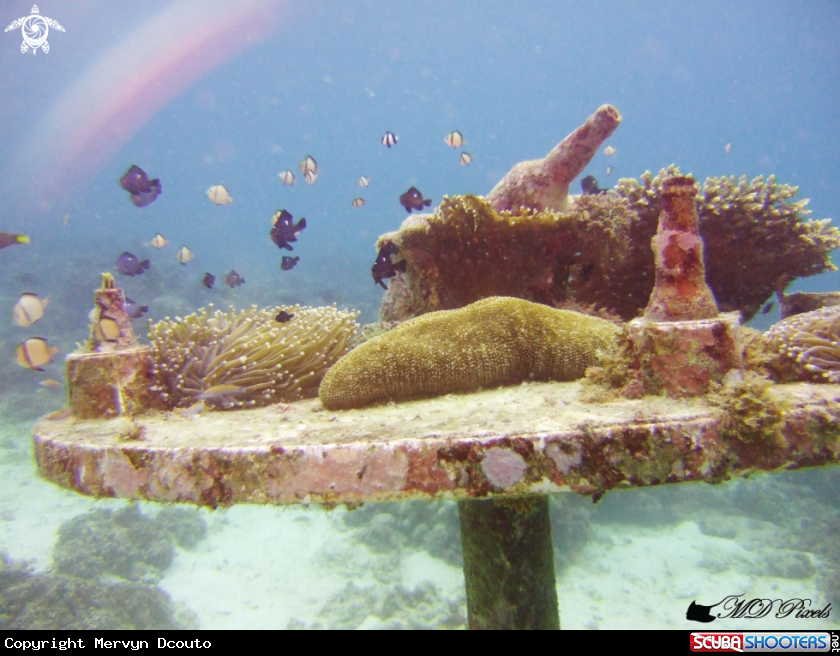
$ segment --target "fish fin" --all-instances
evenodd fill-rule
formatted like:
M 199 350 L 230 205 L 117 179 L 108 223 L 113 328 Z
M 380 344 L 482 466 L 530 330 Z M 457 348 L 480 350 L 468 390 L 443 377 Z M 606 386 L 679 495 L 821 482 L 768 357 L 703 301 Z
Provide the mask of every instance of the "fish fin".
M 428 207 L 431 205 L 432 201 L 431 199 L 424 199 L 422 203 L 423 206 Z
M 29 244 L 30 240 L 29 236 L 25 235 L 18 235 L 16 238 L 17 242 L 20 243 L 25 244 Z
M 140 262 L 140 268 L 148 270 L 150 267 L 150 261 L 151 260 L 147 259 Z

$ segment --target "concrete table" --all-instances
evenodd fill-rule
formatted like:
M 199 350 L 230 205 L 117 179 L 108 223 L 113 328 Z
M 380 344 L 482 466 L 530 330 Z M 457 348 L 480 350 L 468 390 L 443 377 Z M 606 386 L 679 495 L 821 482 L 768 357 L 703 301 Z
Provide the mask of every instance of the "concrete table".
M 245 503 L 356 505 L 366 502 L 448 497 L 459 501 L 470 628 L 559 628 L 547 494 L 569 490 L 598 498 L 611 489 L 703 480 L 714 482 L 755 472 L 836 463 L 840 449 L 840 385 L 779 384 L 772 389 L 773 399 L 787 408 L 782 440 L 753 442 L 725 437 L 723 412 L 700 398 L 679 401 L 658 396 L 596 404 L 581 401 L 582 383 L 535 383 L 358 410 L 329 412 L 315 399 L 251 410 L 203 413 L 188 419 L 176 413 L 151 412 L 129 419 L 78 420 L 72 417 L 40 420 L 33 429 L 38 470 L 50 481 L 88 496 L 188 503 L 214 507 Z

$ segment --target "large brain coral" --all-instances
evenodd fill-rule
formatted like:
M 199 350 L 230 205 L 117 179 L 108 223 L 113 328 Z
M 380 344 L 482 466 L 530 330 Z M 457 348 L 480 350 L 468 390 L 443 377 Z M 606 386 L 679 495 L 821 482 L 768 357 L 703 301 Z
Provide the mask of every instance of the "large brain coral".
M 596 364 L 598 352 L 610 350 L 616 342 L 620 328 L 609 321 L 574 312 L 556 309 L 515 298 L 491 297 L 460 309 L 434 312 L 406 321 L 398 327 L 359 346 L 333 366 L 322 381 L 319 396 L 325 407 L 332 409 L 354 408 L 373 403 L 476 389 L 482 386 L 526 380 L 574 380 L 582 377 L 588 367 Z
M 196 402 L 204 391 L 219 385 L 234 385 L 242 389 L 234 397 L 224 397 L 224 406 L 261 405 L 315 395 L 322 378 L 328 368 L 352 348 L 358 326 L 354 320 L 358 314 L 329 307 L 316 308 L 297 306 L 259 310 L 254 306 L 248 310 L 210 313 L 207 308 L 183 318 L 167 319 L 150 325 L 149 334 L 154 358 L 157 387 L 168 407 L 186 406 Z M 282 309 L 294 317 L 281 324 L 274 318 Z

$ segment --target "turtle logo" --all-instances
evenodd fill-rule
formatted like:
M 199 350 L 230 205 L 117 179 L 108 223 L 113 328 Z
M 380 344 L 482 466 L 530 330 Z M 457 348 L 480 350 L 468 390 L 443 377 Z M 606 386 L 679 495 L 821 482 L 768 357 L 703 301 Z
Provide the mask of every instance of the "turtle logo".
M 47 41 L 48 32 L 50 27 L 63 32 L 66 30 L 55 20 L 40 15 L 37 5 L 33 5 L 30 15 L 13 21 L 4 31 L 7 32 L 21 27 L 23 42 L 21 45 L 21 52 L 24 53 L 31 47 L 34 56 L 40 46 L 46 54 L 49 52 L 49 45 Z

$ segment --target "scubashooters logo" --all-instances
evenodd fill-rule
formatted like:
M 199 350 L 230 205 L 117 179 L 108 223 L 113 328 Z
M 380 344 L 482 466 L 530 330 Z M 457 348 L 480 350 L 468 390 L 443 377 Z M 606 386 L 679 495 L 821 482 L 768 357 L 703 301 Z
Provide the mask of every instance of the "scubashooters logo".
M 34 56 L 40 47 L 45 53 L 49 53 L 49 46 L 47 39 L 50 27 L 59 31 L 64 32 L 64 28 L 55 20 L 40 15 L 37 5 L 33 5 L 30 15 L 18 19 L 12 22 L 4 31 L 7 32 L 16 29 L 20 26 L 23 38 L 23 42 L 21 45 L 21 52 L 26 53 L 30 47 Z
M 831 604 L 827 604 L 823 609 L 805 609 L 813 603 L 810 599 L 793 598 L 788 600 L 774 599 L 739 599 L 744 595 L 730 595 L 711 606 L 704 606 L 692 601 L 686 612 L 686 620 L 708 623 L 720 618 L 755 619 L 762 619 L 772 612 L 778 602 L 778 609 L 773 616 L 778 619 L 790 618 L 803 619 L 826 619 L 830 616 Z M 722 612 L 712 615 L 710 611 L 717 606 L 721 606 Z

